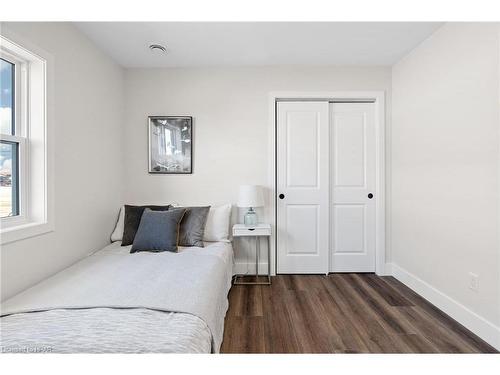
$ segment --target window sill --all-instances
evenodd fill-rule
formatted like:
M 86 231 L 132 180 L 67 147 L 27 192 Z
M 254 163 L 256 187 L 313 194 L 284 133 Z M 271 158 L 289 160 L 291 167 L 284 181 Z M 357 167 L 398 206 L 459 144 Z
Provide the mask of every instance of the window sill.
M 54 231 L 54 227 L 53 224 L 46 222 L 34 222 L 7 228 L 2 228 L 0 235 L 0 244 L 4 245 L 9 243 L 18 241 L 33 237 L 44 234 Z

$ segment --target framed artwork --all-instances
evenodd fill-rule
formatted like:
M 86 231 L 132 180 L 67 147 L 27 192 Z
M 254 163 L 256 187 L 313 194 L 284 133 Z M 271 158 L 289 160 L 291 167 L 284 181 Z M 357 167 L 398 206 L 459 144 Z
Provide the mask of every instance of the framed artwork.
M 192 174 L 192 117 L 188 116 L 150 116 L 148 125 L 149 129 L 149 173 L 156 174 Z

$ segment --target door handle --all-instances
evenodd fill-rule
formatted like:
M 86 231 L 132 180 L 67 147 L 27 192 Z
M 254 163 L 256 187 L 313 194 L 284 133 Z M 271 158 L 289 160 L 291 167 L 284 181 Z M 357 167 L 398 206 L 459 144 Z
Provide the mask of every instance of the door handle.
M 279 194 L 279 199 L 284 199 L 285 195 L 283 194 Z
M 374 195 L 371 193 L 369 193 L 368 196 L 369 199 L 372 199 Z

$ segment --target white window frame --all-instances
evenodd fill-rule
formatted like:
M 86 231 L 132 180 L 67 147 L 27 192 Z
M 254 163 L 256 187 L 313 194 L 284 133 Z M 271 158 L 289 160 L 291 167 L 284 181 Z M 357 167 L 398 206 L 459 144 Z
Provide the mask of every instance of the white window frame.
M 2 140 L 18 143 L 18 187 L 19 215 L 1 218 L 0 243 L 4 244 L 49 232 L 54 230 L 53 211 L 53 186 L 52 175 L 53 157 L 51 143 L 51 138 L 48 126 L 49 115 L 47 106 L 48 98 L 47 71 L 51 56 L 35 47 L 31 46 L 15 37 L 0 35 L 0 57 L 15 64 L 15 135 L 1 135 Z

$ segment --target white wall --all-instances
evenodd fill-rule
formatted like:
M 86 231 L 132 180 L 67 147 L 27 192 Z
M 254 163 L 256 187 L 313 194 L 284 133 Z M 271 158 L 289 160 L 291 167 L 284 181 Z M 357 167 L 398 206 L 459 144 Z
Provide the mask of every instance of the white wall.
M 244 184 L 268 185 L 269 171 L 269 93 L 273 91 L 303 91 L 384 90 L 387 94 L 387 107 L 390 108 L 390 89 L 391 85 L 390 68 L 379 67 L 365 68 L 319 67 L 260 67 L 246 68 L 130 69 L 126 71 L 125 140 L 125 201 L 132 203 L 158 203 L 177 202 L 181 204 L 236 203 L 239 185 Z M 194 175 L 148 175 L 147 170 L 147 119 L 148 115 L 190 115 L 194 117 Z M 244 263 L 249 254 L 242 249 L 246 246 L 239 239 L 235 244 L 237 261 Z M 232 221 L 237 219 L 235 208 Z
M 468 319 L 486 328 L 489 322 L 498 327 L 500 323 L 500 272 L 498 239 L 499 219 L 499 103 L 499 59 L 500 55 L 499 28 L 497 24 L 446 24 L 411 53 L 393 67 L 392 175 L 392 260 L 398 272 L 429 296 L 465 325 Z M 469 289 L 469 271 L 479 275 L 479 289 L 476 293 Z
M 91 42 L 71 25 L 63 23 L 1 23 L 0 33 L 12 39 L 25 40 L 52 55 L 55 63 L 53 78 L 55 107 L 54 122 L 48 124 L 55 127 L 55 232 L 1 246 L 1 299 L 5 299 L 73 263 L 90 252 L 103 247 L 109 240 L 109 236 L 115 222 L 116 211 L 122 201 L 122 183 L 123 157 L 122 153 L 123 111 L 123 70 L 93 46 Z

